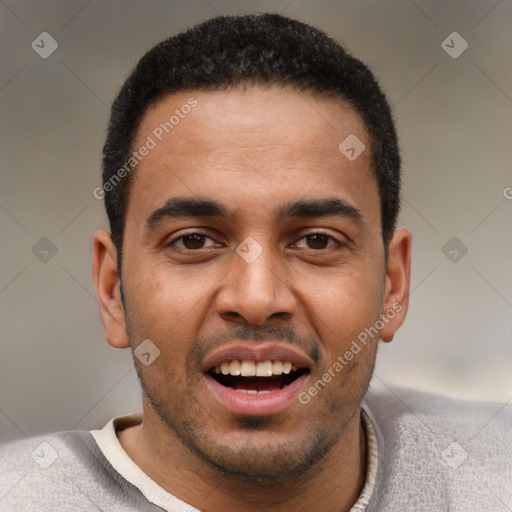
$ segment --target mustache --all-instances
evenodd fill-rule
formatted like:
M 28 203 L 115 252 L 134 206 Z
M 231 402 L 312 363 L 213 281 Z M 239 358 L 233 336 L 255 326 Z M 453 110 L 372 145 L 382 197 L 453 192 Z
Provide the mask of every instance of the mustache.
M 193 367 L 197 367 L 207 354 L 212 351 L 230 341 L 235 340 L 243 340 L 257 342 L 272 340 L 273 341 L 284 341 L 299 348 L 303 351 L 317 364 L 320 357 L 320 353 L 317 342 L 312 337 L 304 336 L 300 336 L 292 327 L 278 326 L 268 326 L 258 327 L 240 326 L 232 330 L 199 339 L 194 343 L 190 350 L 187 358 Z

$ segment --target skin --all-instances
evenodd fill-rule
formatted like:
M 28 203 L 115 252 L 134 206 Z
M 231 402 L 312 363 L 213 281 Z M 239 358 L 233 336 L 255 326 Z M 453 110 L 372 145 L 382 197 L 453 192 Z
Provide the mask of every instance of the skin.
M 362 120 L 346 103 L 284 88 L 251 86 L 227 91 L 179 92 L 163 98 L 145 113 L 134 148 L 140 147 L 155 128 L 192 97 L 199 103 L 138 165 L 133 174 L 126 219 L 122 266 L 126 309 L 121 302 L 116 250 L 107 231 L 97 231 L 93 244 L 93 272 L 106 339 L 113 347 L 133 349 L 148 337 L 160 349 L 160 356 L 148 367 L 135 360 L 143 386 L 143 423 L 118 432 L 119 441 L 128 454 L 154 481 L 179 498 L 204 511 L 243 510 L 247 512 L 307 510 L 342 511 L 350 509 L 363 487 L 366 471 L 366 443 L 359 408 L 373 370 L 379 337 L 375 337 L 307 405 L 295 400 L 282 412 L 258 418 L 235 415 L 219 404 L 207 387 L 200 367 L 205 356 L 237 339 L 272 340 L 294 347 L 314 360 L 303 390 L 309 389 L 348 349 L 355 338 L 395 304 L 403 307 L 380 331 L 381 340 L 391 341 L 407 312 L 412 234 L 405 228 L 396 229 L 386 262 L 381 230 L 380 201 L 370 161 L 370 142 Z M 228 218 L 187 216 L 163 219 L 150 230 L 146 220 L 172 196 L 219 200 L 229 211 Z M 360 219 L 335 215 L 303 218 L 276 218 L 275 211 L 287 201 L 341 199 L 359 211 Z M 352 132 L 365 144 L 366 150 L 352 163 L 340 153 L 337 146 Z M 253 237 L 264 251 L 253 263 L 246 263 L 235 250 L 247 236 Z M 203 234 L 207 238 L 178 238 L 191 232 Z

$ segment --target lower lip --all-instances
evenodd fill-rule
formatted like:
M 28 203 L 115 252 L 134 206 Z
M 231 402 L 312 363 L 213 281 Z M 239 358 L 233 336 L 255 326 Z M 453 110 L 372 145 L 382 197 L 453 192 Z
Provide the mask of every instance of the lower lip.
M 224 386 L 208 375 L 204 376 L 208 387 L 220 403 L 234 414 L 250 416 L 262 416 L 275 414 L 281 412 L 294 402 L 305 382 L 307 374 L 301 376 L 290 384 L 278 390 L 262 394 L 249 394 L 236 391 L 229 387 Z

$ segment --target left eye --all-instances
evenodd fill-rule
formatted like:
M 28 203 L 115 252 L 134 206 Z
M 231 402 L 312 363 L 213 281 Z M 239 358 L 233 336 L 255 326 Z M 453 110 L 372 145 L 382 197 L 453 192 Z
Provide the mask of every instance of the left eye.
M 175 245 L 182 249 L 194 250 L 195 249 L 201 249 L 207 247 L 211 247 L 216 245 L 215 241 L 209 237 L 203 234 L 197 233 L 193 233 L 181 236 L 173 240 L 169 245 Z M 205 245 L 208 241 L 213 242 L 210 246 Z
M 295 246 L 301 248 L 318 249 L 324 249 L 332 247 L 338 244 L 333 237 L 322 233 L 315 233 L 304 236 Z M 305 241 L 306 245 L 299 245 L 301 241 Z

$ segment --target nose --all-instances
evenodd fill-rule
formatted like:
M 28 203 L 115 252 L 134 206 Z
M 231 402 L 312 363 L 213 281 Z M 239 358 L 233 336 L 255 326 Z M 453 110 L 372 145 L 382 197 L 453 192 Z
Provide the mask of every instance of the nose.
M 241 322 L 256 326 L 260 326 L 274 319 L 279 318 L 285 320 L 291 318 L 295 312 L 297 306 L 295 297 L 287 282 L 287 276 L 277 261 L 277 257 L 273 255 L 270 250 L 265 249 L 259 257 L 253 261 L 245 259 L 237 254 L 234 257 L 233 266 L 226 276 L 222 287 L 217 296 L 216 305 L 219 314 L 224 320 Z

